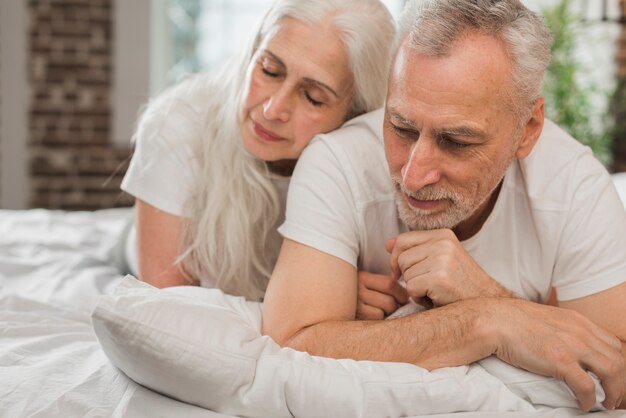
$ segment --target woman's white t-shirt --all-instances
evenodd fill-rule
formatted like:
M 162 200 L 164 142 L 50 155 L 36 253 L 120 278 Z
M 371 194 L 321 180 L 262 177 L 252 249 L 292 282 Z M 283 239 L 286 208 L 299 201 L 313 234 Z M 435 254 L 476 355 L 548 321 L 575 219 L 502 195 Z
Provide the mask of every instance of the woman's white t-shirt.
M 198 77 L 207 77 L 202 75 L 186 81 L 163 95 L 150 104 L 147 111 L 151 113 L 151 117 L 142 119 L 135 140 L 135 150 L 129 166 L 121 185 L 122 190 L 158 209 L 178 217 L 189 217 L 184 207 L 192 191 L 194 180 L 199 174 L 199 165 L 194 153 L 198 142 L 212 139 L 202 138 L 205 118 L 209 117 L 206 104 L 207 91 L 201 87 L 207 84 L 198 82 Z M 284 220 L 286 196 L 290 178 L 272 174 L 271 180 L 277 191 L 281 205 L 277 228 Z M 126 259 L 132 273 L 137 274 L 136 237 L 136 228 L 130 230 L 126 246 Z M 277 250 L 274 246 L 266 246 L 267 256 L 275 260 Z M 201 285 L 207 287 L 214 287 L 215 283 L 203 277 Z

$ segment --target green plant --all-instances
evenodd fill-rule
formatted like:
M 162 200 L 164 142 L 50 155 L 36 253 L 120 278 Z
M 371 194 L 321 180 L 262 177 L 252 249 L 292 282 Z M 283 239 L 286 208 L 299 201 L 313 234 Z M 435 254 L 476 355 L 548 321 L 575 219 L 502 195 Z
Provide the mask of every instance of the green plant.
M 615 122 L 612 147 L 613 157 L 613 169 L 616 171 L 626 171 L 626 77 L 622 77 L 618 79 L 617 87 L 611 102 L 612 115 Z
M 576 39 L 576 34 L 581 25 L 579 17 L 572 13 L 570 7 L 571 0 L 561 0 L 558 4 L 541 10 L 545 20 L 553 35 L 554 39 L 552 47 L 552 60 L 547 72 L 544 89 L 544 94 L 546 98 L 546 116 L 554 121 L 566 130 L 580 142 L 590 147 L 596 156 L 606 165 L 610 164 L 612 135 L 611 122 L 606 111 L 598 111 L 597 106 L 592 103 L 594 95 L 602 95 L 605 103 L 608 103 L 609 94 L 598 91 L 594 83 L 581 87 L 579 79 L 581 72 L 586 70 L 575 57 Z

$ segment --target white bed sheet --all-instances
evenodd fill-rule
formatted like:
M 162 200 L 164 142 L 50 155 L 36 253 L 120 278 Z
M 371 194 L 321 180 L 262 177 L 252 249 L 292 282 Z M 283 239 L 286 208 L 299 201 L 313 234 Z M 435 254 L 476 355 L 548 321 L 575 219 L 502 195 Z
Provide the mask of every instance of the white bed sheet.
M 132 214 L 129 208 L 92 212 L 69 212 L 41 210 L 23 211 L 0 211 L 0 418 L 40 417 L 44 418 L 65 417 L 181 417 L 214 418 L 227 416 L 170 399 L 138 385 L 113 366 L 102 351 L 92 330 L 90 314 L 99 296 L 112 290 L 122 277 L 110 260 L 110 254 L 127 219 Z
M 202 418 L 227 417 L 221 414 L 173 400 L 138 385 L 113 366 L 100 348 L 91 326 L 90 314 L 100 294 L 111 292 L 123 277 L 111 263 L 109 255 L 130 213 L 128 208 L 102 211 L 74 213 L 42 210 L 22 211 L 0 211 L 0 418 L 41 417 L 181 417 Z M 580 417 L 586 415 L 576 410 L 562 408 L 535 413 L 464 413 L 437 415 L 437 418 L 543 417 L 548 418 Z M 593 417 L 626 417 L 623 411 L 593 413 Z

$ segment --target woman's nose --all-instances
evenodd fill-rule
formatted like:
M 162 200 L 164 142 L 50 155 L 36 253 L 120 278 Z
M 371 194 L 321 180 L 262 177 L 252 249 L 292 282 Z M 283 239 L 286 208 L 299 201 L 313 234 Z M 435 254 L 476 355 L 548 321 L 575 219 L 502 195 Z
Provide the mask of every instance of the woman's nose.
M 263 105 L 263 113 L 265 118 L 269 120 L 278 120 L 284 122 L 289 120 L 292 109 L 292 105 L 290 102 L 290 94 L 287 87 L 282 87 L 277 90 L 267 98 Z

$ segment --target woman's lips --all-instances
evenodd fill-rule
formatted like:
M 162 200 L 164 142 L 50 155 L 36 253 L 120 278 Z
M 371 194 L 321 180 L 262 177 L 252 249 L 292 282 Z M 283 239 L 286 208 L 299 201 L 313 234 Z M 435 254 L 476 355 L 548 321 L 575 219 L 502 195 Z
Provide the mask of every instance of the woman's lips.
M 277 142 L 286 140 L 286 138 L 281 137 L 277 135 L 272 132 L 267 130 L 257 123 L 252 121 L 254 131 L 257 136 L 262 139 L 266 141 L 273 142 Z

